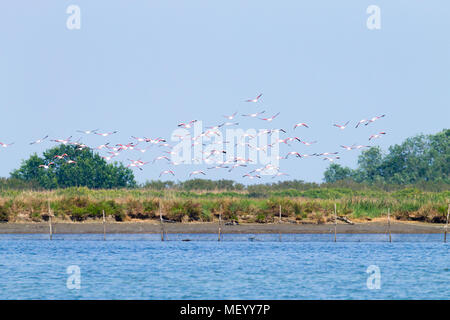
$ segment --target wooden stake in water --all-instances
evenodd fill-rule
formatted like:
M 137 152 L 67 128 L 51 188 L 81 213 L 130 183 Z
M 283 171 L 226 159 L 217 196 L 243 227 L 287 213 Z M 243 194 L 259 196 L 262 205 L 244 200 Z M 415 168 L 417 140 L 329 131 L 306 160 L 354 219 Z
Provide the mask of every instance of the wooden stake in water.
M 161 241 L 164 241 L 164 227 L 162 215 L 162 207 L 161 209 L 162 204 L 160 200 L 159 205 L 160 220 L 161 232 Z
M 390 208 L 388 208 L 388 228 L 389 238 L 389 242 L 392 242 L 391 237 L 390 222 Z
M 335 224 L 335 228 L 334 232 L 335 230 L 334 235 L 335 233 L 334 242 L 338 241 L 337 240 L 336 236 L 337 230 L 337 212 L 336 203 L 334 204 L 334 208 Z
M 219 216 L 218 232 L 218 241 L 221 241 L 221 218 L 222 210 L 222 206 L 220 207 Z
M 446 242 L 447 234 L 448 224 L 450 212 L 450 205 L 449 203 L 447 215 L 445 228 L 444 235 L 444 243 Z
M 52 217 L 50 205 L 50 201 L 48 201 L 48 207 L 49 223 L 49 239 L 52 240 Z
M 282 221 L 281 216 L 281 205 L 279 205 L 279 223 L 281 224 Z M 279 240 L 281 243 L 282 239 L 281 232 L 279 232 Z
M 106 220 L 105 216 L 105 212 L 104 210 L 102 211 L 103 217 L 103 240 L 106 240 L 106 224 L 105 226 Z

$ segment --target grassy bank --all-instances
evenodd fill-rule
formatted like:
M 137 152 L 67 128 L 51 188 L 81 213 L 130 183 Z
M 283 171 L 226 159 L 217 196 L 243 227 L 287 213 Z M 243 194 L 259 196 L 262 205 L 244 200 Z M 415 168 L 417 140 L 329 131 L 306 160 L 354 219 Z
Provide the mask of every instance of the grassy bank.
M 161 203 L 164 218 L 180 222 L 198 221 L 205 222 L 216 221 L 220 211 L 224 220 L 235 220 L 242 223 L 249 222 L 265 223 L 274 221 L 278 215 L 280 204 L 282 209 L 282 215 L 286 220 L 324 223 L 333 219 L 334 203 L 337 203 L 338 214 L 350 218 L 373 218 L 385 216 L 389 207 L 394 218 L 402 220 L 414 220 L 435 223 L 444 223 L 450 196 L 450 191 L 436 192 L 427 192 L 414 189 L 407 189 L 391 192 L 375 190 L 356 190 L 345 188 L 318 188 L 301 191 L 293 189 L 260 193 L 245 191 L 183 191 L 171 190 L 161 191 L 145 189 L 92 190 L 85 188 L 68 188 L 49 191 L 30 191 L 8 190 L 0 192 L 0 221 L 7 222 L 44 221 L 48 219 L 48 202 L 57 220 L 65 221 L 83 221 L 101 218 L 104 209 L 109 219 L 120 221 L 159 219 L 159 207 Z

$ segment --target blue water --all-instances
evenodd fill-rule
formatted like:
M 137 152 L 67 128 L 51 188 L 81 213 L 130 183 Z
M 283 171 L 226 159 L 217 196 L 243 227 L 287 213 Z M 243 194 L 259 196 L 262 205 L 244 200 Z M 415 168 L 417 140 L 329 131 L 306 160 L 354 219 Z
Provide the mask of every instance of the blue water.
M 386 242 L 386 235 L 338 235 L 338 243 L 332 242 L 334 235 L 283 235 L 280 243 L 279 235 L 225 234 L 222 242 L 217 242 L 217 235 L 197 234 L 168 235 L 168 241 L 160 242 L 160 235 L 107 235 L 107 241 L 102 241 L 103 235 L 65 235 L 57 234 L 50 242 L 47 235 L 0 235 L 0 299 L 450 299 L 450 267 L 449 244 L 444 244 L 442 234 L 414 235 L 393 235 L 393 243 Z M 366 283 L 370 274 L 365 272 L 370 265 L 376 265 L 380 271 L 380 289 L 369 289 Z M 77 265 L 80 271 L 80 289 L 70 289 L 67 285 L 68 276 L 67 267 Z

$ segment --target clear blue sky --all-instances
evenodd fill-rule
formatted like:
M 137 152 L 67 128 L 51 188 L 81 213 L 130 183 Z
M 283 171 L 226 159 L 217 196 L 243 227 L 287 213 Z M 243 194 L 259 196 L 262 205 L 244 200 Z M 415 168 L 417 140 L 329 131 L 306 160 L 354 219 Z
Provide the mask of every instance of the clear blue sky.
M 268 115 L 282 112 L 270 127 L 258 119 L 239 119 L 244 128 L 287 128 L 289 136 L 297 135 L 307 141 L 318 140 L 318 144 L 308 147 L 294 142 L 291 148 L 282 146 L 282 155 L 292 150 L 302 153 L 337 151 L 342 153 L 341 164 L 355 167 L 359 151 L 344 152 L 338 145 L 367 144 L 371 134 L 386 130 L 387 135 L 371 143 L 380 145 L 384 149 L 418 133 L 435 133 L 448 126 L 450 99 L 450 2 L 446 0 L 370 1 L 361 0 L 293 1 L 238 0 L 218 1 L 203 0 L 177 1 L 166 0 L 126 1 L 77 0 L 31 1 L 14 0 L 0 2 L 0 109 L 1 113 L 0 142 L 16 144 L 6 149 L 0 148 L 0 176 L 7 176 L 24 159 L 53 145 L 49 140 L 38 146 L 28 146 L 29 142 L 48 134 L 53 138 L 81 136 L 74 131 L 81 129 L 119 130 L 118 134 L 109 139 L 91 135 L 82 141 L 95 147 L 106 141 L 113 143 L 131 143 L 130 136 L 169 137 L 180 121 L 199 119 L 207 126 L 221 124 L 223 114 L 256 112 L 264 109 Z M 281 162 L 281 171 L 289 173 L 289 178 L 320 182 L 329 163 L 319 158 L 294 159 Z M 68 30 L 66 9 L 71 3 L 81 7 L 81 30 Z M 366 9 L 371 3 L 381 7 L 381 30 L 368 30 Z M 147 165 L 144 171 L 135 170 L 138 181 L 156 179 L 167 164 Z M 221 171 L 208 172 L 207 179 L 230 178 L 245 182 L 241 175 L 248 171 L 241 168 L 231 175 Z M 386 113 L 385 118 L 361 129 L 353 129 L 358 120 Z M 176 166 L 177 179 L 185 180 L 189 171 L 206 168 L 203 166 Z M 161 148 L 155 148 L 141 157 L 149 161 L 161 154 Z M 332 127 L 333 122 L 344 123 L 349 120 L 351 124 L 344 132 Z M 264 96 L 258 104 L 241 102 L 262 92 Z M 296 122 L 307 122 L 312 128 L 291 130 Z M 130 152 L 117 159 L 138 158 L 140 154 Z M 277 180 L 266 177 L 257 182 Z

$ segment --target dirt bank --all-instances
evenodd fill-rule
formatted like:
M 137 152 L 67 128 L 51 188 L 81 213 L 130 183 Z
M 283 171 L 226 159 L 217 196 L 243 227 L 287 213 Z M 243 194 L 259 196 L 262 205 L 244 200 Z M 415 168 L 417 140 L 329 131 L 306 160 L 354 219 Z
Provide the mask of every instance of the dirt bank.
M 254 224 L 226 225 L 222 226 L 222 233 L 329 233 L 334 232 L 334 224 L 308 224 L 276 223 L 274 224 Z M 106 227 L 107 233 L 160 233 L 160 225 L 153 222 L 107 222 Z M 103 233 L 103 227 L 102 223 L 96 222 L 72 223 L 53 223 L 53 233 L 59 234 Z M 432 224 L 412 222 L 398 222 L 396 221 L 391 224 L 391 233 L 442 233 L 444 226 L 441 224 Z M 166 223 L 164 226 L 167 233 L 217 233 L 218 228 L 217 223 Z M 363 222 L 352 225 L 341 223 L 337 224 L 337 233 L 387 233 L 387 224 L 383 221 L 374 221 L 372 222 Z M 23 234 L 28 233 L 49 233 L 49 223 L 0 223 L 0 233 L 19 233 Z

